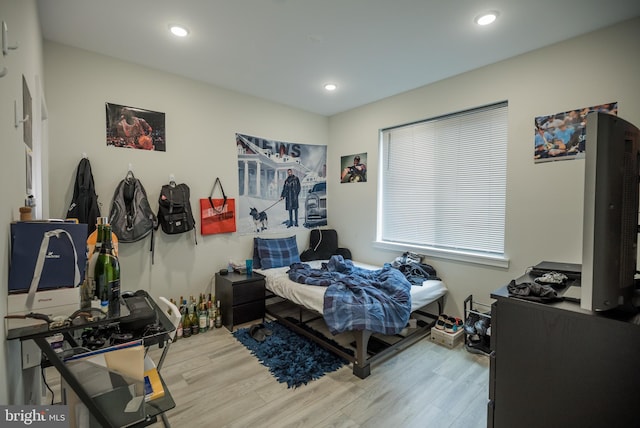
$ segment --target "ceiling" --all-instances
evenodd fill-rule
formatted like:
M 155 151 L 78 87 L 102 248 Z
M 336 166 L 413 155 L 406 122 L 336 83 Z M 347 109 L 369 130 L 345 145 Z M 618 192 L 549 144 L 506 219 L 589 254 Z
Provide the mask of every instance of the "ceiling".
M 37 0 L 43 35 L 45 39 L 128 61 L 322 115 L 329 116 L 437 81 L 635 17 L 640 16 L 640 0 L 273 0 Z M 485 10 L 496 10 L 500 15 L 495 23 L 486 27 L 476 26 L 474 17 Z M 174 22 L 190 29 L 189 37 L 179 39 L 169 33 L 168 26 Z M 322 88 L 327 81 L 339 85 L 335 92 L 327 92 Z

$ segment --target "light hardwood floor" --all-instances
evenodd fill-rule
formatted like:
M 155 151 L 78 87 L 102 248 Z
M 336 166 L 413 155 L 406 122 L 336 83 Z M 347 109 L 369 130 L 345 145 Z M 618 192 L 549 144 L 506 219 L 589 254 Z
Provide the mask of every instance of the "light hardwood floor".
M 181 339 L 172 344 L 161 372 L 176 403 L 176 408 L 167 413 L 171 427 L 255 428 L 264 427 L 274 428 L 289 427 L 379 427 L 416 428 L 485 427 L 488 395 L 489 369 L 489 357 L 469 353 L 461 345 L 451 350 L 430 341 L 427 337 L 388 359 L 372 365 L 372 374 L 364 380 L 353 376 L 351 367 L 347 366 L 297 389 L 289 389 L 273 377 L 225 327 L 185 339 Z M 151 350 L 152 356 L 159 356 L 158 350 Z M 152 427 L 163 427 L 160 422 Z M 56 377 L 49 372 L 47 377 Z
M 277 382 L 264 367 L 224 327 L 173 343 L 161 372 L 178 406 L 167 414 L 172 427 L 191 426 L 222 427 L 435 427 L 485 427 L 489 376 L 488 357 L 468 353 L 461 345 L 451 351 L 425 338 L 391 358 L 373 365 L 371 375 L 363 380 L 354 376 L 349 365 L 297 389 L 288 389 L 286 385 Z

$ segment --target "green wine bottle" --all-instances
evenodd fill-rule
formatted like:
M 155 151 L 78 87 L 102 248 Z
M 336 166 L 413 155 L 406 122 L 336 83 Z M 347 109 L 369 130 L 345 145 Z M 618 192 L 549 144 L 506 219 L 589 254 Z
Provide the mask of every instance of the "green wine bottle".
M 196 335 L 200 333 L 197 306 L 193 297 L 191 297 L 191 303 L 189 307 L 189 314 L 191 326 L 191 333 L 192 335 Z
M 106 218 L 102 217 L 97 218 L 96 231 L 96 241 L 91 254 L 88 254 L 88 261 L 87 272 L 84 274 L 87 279 L 87 289 L 88 298 L 91 300 L 100 298 L 99 292 L 96 288 L 95 273 L 95 268 L 103 241 L 104 224 L 106 224 Z
M 185 338 L 191 337 L 191 331 L 192 333 L 191 324 L 188 308 L 186 301 L 186 299 L 183 300 L 182 313 L 183 336 Z
M 101 301 L 101 306 L 107 309 L 107 314 L 109 318 L 120 317 L 120 268 L 118 258 L 114 255 L 112 247 L 111 228 L 109 225 L 103 225 L 103 234 L 102 245 L 96 263 L 94 275 L 96 283 L 96 291 Z

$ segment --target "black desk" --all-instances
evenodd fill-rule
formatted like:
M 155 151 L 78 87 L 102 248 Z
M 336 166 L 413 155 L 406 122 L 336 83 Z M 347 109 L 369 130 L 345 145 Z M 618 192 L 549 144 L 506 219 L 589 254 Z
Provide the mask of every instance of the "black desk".
M 120 318 L 108 318 L 76 325 L 70 325 L 62 328 L 50 330 L 48 325 L 42 321 L 35 321 L 26 323 L 22 320 L 7 319 L 7 340 L 33 340 L 47 358 L 42 364 L 49 364 L 55 367 L 66 382 L 88 409 L 91 414 L 102 427 L 120 427 L 119 415 L 115 415 L 113 411 L 109 412 L 106 406 L 101 405 L 85 391 L 79 379 L 69 369 L 63 359 L 70 355 L 62 355 L 54 351 L 46 338 L 59 334 L 63 335 L 65 341 L 72 349 L 78 346 L 74 334 L 85 329 L 118 324 L 123 317 L 130 315 L 127 307 L 122 305 Z M 134 337 L 135 340 L 141 340 L 145 348 L 157 344 L 164 347 L 162 355 L 156 365 L 159 373 L 169 347 L 171 334 L 176 329 L 165 313 L 148 294 L 144 293 L 148 302 L 156 312 L 158 326 L 160 326 L 160 330 L 151 334 L 143 334 L 139 337 Z M 165 392 L 164 396 L 144 403 L 144 414 L 133 426 L 145 426 L 153 423 L 167 411 L 175 407 L 175 403 L 161 375 L 160 378 Z M 163 416 L 163 421 L 167 424 L 166 420 Z
M 637 427 L 640 420 L 636 409 L 640 399 L 640 326 L 634 317 L 623 313 L 597 313 L 582 309 L 578 303 L 565 301 L 543 304 L 509 297 L 506 285 L 490 295 L 495 301 L 492 306 L 492 324 L 488 421 L 488 427 Z M 517 282 L 530 282 L 534 279 L 526 276 L 518 278 Z

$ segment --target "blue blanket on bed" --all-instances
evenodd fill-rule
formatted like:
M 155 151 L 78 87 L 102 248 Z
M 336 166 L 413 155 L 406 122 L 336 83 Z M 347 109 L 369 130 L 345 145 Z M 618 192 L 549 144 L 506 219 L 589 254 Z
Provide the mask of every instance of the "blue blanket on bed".
M 328 263 L 324 264 L 322 269 L 313 269 L 308 264 L 298 263 L 292 264 L 288 273 L 290 279 L 299 283 L 311 285 L 328 286 L 324 296 L 324 318 L 328 327 L 332 334 L 356 330 L 366 330 L 389 335 L 398 333 L 407 325 L 411 310 L 411 285 L 404 275 L 387 263 L 379 270 L 369 270 L 357 267 L 349 260 L 344 260 L 342 256 L 332 256 Z

